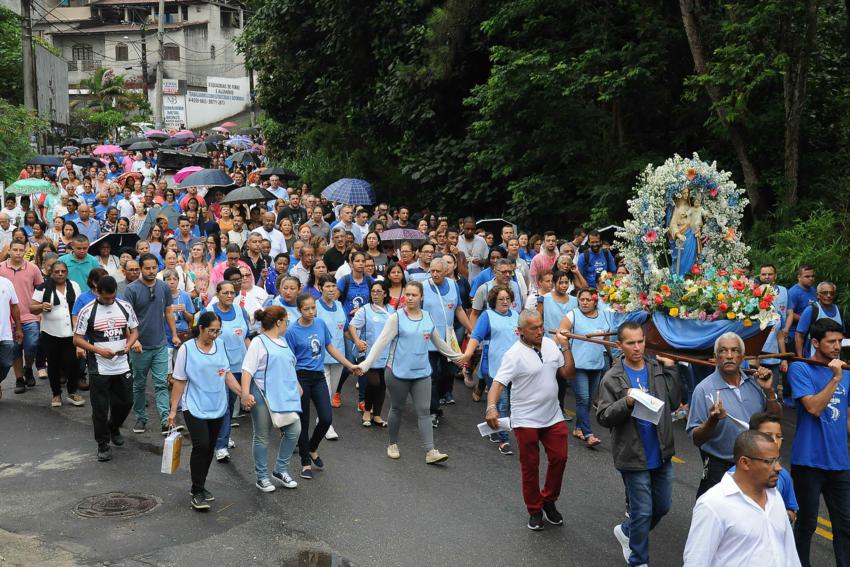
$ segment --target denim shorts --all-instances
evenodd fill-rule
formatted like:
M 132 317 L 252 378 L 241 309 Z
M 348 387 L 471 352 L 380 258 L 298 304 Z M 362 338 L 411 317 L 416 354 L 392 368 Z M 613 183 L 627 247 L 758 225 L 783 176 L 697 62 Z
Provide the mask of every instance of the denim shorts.
M 40 335 L 40 327 L 39 322 L 35 321 L 22 323 L 23 339 L 22 345 L 15 343 L 14 358 L 20 358 L 24 352 L 27 356 L 35 355 L 38 348 Z
M 13 364 L 17 345 L 14 341 L 0 341 L 0 382 L 5 378 Z

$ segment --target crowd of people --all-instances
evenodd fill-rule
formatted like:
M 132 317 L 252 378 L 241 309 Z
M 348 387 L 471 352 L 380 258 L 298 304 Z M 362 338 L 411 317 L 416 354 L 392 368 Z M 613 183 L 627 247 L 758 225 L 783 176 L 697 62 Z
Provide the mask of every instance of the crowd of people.
M 774 305 L 781 317 L 763 350 L 810 356 L 811 362 L 764 361 L 756 370 L 747 368 L 743 341 L 735 334 L 722 335 L 715 344 L 716 367 L 705 372 L 664 357 L 647 356 L 642 326 L 629 322 L 618 325 L 595 289 L 603 274 L 627 271 L 598 231 L 579 228 L 566 239 L 551 231 L 531 235 L 505 223 L 496 235 L 480 228 L 473 217 L 453 219 L 405 206 L 353 206 L 314 195 L 307 183 L 293 188 L 275 174 L 265 178 L 213 151 L 212 158 L 239 187 L 255 181 L 276 197 L 253 206 L 220 204 L 225 190 L 178 186 L 157 168 L 157 153 L 115 155 L 82 169 L 68 152 L 61 168 L 26 167 L 20 174 L 50 180 L 58 191 L 30 197 L 7 197 L 0 218 L 0 381 L 13 369 L 16 394 L 26 395 L 41 377 L 50 381 L 50 406 L 83 405 L 88 390 L 99 462 L 112 459 L 111 445 L 125 444 L 121 429 L 131 412 L 134 434 L 185 427 L 191 438 L 191 506 L 206 511 L 214 498 L 205 485 L 211 462 L 231 459 L 231 428 L 240 413 L 250 412 L 257 490 L 267 492 L 299 486 L 289 469 L 293 453 L 301 460 L 295 475 L 307 481 L 326 466 L 320 452 L 323 440 L 339 440 L 334 410 L 349 404 L 357 408 L 361 427 L 387 428 L 386 457 L 397 460 L 410 449 L 399 446 L 401 418 L 410 397 L 428 466 L 444 463 L 450 456 L 436 447 L 435 432 L 455 401 L 455 383 L 466 382 L 473 402 L 482 402 L 493 445 L 504 456 L 518 451 L 529 529 L 564 523 L 556 505 L 567 460 L 568 421 L 577 420 L 571 437 L 590 449 L 602 444 L 592 422 L 610 430 L 614 466 L 623 477 L 628 518 L 613 529 L 627 565 L 649 564 L 649 533 L 672 507 L 673 421 L 681 419 L 705 466 L 684 558 L 686 565 L 807 565 L 821 494 L 831 514 L 837 565 L 850 567 L 850 457 L 847 450 L 849 374 L 838 358 L 844 333 L 834 282 L 816 282 L 814 266 L 800 266 L 796 285 L 788 290 L 777 284 L 775 266 L 760 266 L 757 277 L 778 287 Z M 797 422 L 789 473 L 780 463 L 782 406 L 796 408 Z M 662 401 L 665 408 L 657 422 L 633 416 L 638 391 Z M 107 235 L 142 231 L 135 246 L 112 250 Z M 616 349 L 566 336 L 616 334 Z M 275 466 L 268 472 L 269 431 L 275 427 L 281 434 Z M 419 239 L 387 238 L 388 230 L 418 229 Z M 542 489 L 538 479 L 541 444 L 549 461 Z M 565 399 L 568 386 L 575 392 L 574 412 Z M 153 402 L 148 409 L 148 381 L 153 385 Z

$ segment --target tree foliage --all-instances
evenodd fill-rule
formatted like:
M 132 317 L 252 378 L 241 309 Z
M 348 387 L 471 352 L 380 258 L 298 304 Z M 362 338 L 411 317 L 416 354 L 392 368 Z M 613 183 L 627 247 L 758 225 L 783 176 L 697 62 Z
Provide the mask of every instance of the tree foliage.
M 22 106 L 15 106 L 0 98 L 0 179 L 9 184 L 16 180 L 23 165 L 34 153 L 30 144 L 31 136 L 47 131 L 47 124 L 33 113 Z

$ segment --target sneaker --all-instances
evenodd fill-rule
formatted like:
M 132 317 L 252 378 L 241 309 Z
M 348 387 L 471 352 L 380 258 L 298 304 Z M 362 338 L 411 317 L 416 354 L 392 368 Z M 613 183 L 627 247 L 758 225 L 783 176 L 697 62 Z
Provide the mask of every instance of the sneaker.
M 298 484 L 287 472 L 280 473 L 274 470 L 271 476 L 281 482 L 284 487 L 288 489 L 293 489 L 297 488 Z
M 341 407 L 341 396 L 339 392 L 337 392 L 332 396 L 331 405 L 333 408 L 337 408 Z
M 334 429 L 332 425 L 331 425 L 325 435 L 325 439 L 330 440 L 338 440 L 339 436 Z
M 456 403 L 455 399 L 453 398 L 453 394 L 450 392 L 446 392 L 444 399 L 445 399 L 445 404 L 448 405 L 455 405 Z
M 620 544 L 622 548 L 622 552 L 625 560 L 628 564 L 631 554 L 629 537 L 624 534 L 621 524 L 616 526 L 613 531 L 615 536 Z
M 358 412 L 363 413 L 365 410 L 365 401 L 360 401 L 358 404 Z
M 266 478 L 258 480 L 255 485 L 259 490 L 266 493 L 275 491 L 276 489 L 270 480 Z
M 443 406 L 446 405 L 446 399 L 444 398 L 440 398 L 439 401 L 439 405 Z
M 145 433 L 146 429 L 146 422 L 142 420 L 137 420 L 134 425 L 132 429 L 133 433 L 140 434 Z
M 62 403 L 61 396 L 54 396 L 52 399 L 51 403 L 51 407 L 61 407 Z
M 301 478 L 308 479 L 312 479 L 313 477 L 313 472 L 311 468 L 307 467 L 303 467 L 300 474 Z
M 69 403 L 77 407 L 81 407 L 85 405 L 85 399 L 80 396 L 81 395 L 75 394 L 69 394 L 68 399 Z
M 310 459 L 314 468 L 317 470 L 322 470 L 324 469 L 324 465 L 323 461 L 320 456 L 313 458 L 311 455 Z
M 499 452 L 504 455 L 513 455 L 513 452 L 509 443 L 505 442 L 500 444 L 498 448 Z
M 119 430 L 114 432 L 110 434 L 111 441 L 114 445 L 119 446 L 123 446 L 124 444 L 124 439 Z
M 397 444 L 390 444 L 387 449 L 387 456 L 392 459 L 400 459 L 400 453 Z
M 432 414 L 431 417 L 432 424 L 432 428 L 437 429 L 439 426 L 439 418 L 434 414 Z
M 191 499 L 191 505 L 195 510 L 202 511 L 206 511 L 210 509 L 210 505 L 204 498 L 203 493 L 199 493 L 193 495 Z
M 20 378 L 16 380 L 14 391 L 15 394 L 21 394 L 26 392 L 26 384 L 24 380 L 25 379 Z
M 111 460 L 112 457 L 111 450 L 108 444 L 103 444 L 98 446 L 97 457 L 98 462 L 105 462 Z
M 237 421 L 231 421 L 230 426 L 231 424 L 231 428 L 238 428 L 240 427 L 240 423 Z
M 208 502 L 214 501 L 215 499 L 214 495 L 212 493 L 205 489 L 203 489 L 201 493 L 205 501 Z
M 32 388 L 36 386 L 36 381 L 34 376 L 31 370 L 30 370 L 26 372 L 25 380 L 25 384 L 27 388 Z
M 49 377 L 48 376 L 46 368 L 41 368 L 43 369 L 38 369 L 38 375 L 39 379 L 46 379 Z
M 500 439 L 498 433 L 492 433 L 490 434 L 489 434 L 488 438 L 491 443 L 500 443 Z
M 538 512 L 530 515 L 527 525 L 528 529 L 535 531 L 543 530 L 543 522 L 542 513 Z
M 440 452 L 436 449 L 431 449 L 426 453 L 425 460 L 426 464 L 436 464 L 444 462 L 448 459 L 448 455 Z
M 220 449 L 215 449 L 215 459 L 220 463 L 224 463 L 229 461 L 230 454 L 227 448 Z
M 548 501 L 544 501 L 542 508 L 542 514 L 546 521 L 553 525 L 563 525 L 563 518 L 555 506 L 554 502 Z
M 231 449 L 236 447 L 236 443 L 230 438 L 228 441 L 227 449 Z

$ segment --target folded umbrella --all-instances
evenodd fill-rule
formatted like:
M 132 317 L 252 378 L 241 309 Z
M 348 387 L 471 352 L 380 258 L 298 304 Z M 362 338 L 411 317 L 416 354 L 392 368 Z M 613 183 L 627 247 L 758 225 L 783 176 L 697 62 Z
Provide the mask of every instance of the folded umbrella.
M 121 153 L 124 151 L 123 148 L 117 145 L 100 145 L 95 147 L 91 154 L 96 155 L 107 155 Z
M 203 170 L 205 168 L 198 166 L 189 166 L 181 169 L 174 174 L 173 179 L 175 183 L 180 183 L 187 177 L 193 173 Z
M 343 178 L 331 184 L 322 191 L 321 195 L 331 201 L 353 205 L 370 205 L 375 203 L 375 197 L 374 192 L 370 184 L 366 181 L 361 179 Z

